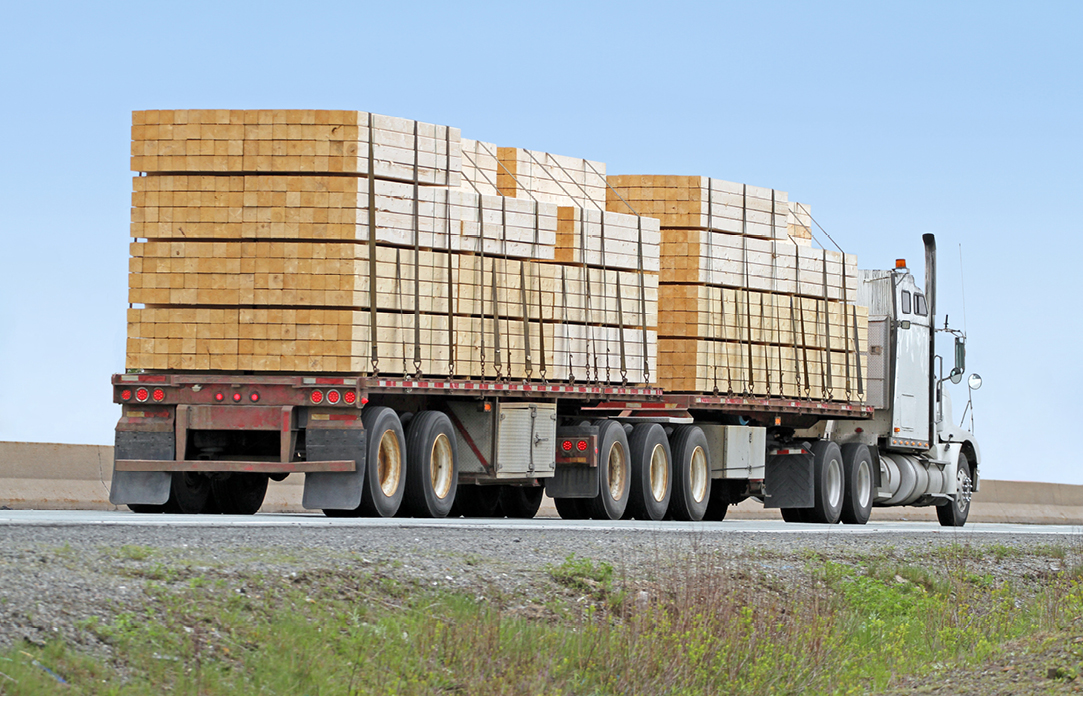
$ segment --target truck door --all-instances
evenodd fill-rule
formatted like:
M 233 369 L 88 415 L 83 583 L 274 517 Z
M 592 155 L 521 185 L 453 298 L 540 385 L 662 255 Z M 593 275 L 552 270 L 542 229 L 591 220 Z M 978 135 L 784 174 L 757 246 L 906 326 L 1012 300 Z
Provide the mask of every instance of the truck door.
M 895 287 L 895 340 L 893 411 L 890 445 L 907 447 L 926 446 L 929 442 L 929 366 L 930 318 L 925 297 L 918 289 L 911 275 L 898 275 Z

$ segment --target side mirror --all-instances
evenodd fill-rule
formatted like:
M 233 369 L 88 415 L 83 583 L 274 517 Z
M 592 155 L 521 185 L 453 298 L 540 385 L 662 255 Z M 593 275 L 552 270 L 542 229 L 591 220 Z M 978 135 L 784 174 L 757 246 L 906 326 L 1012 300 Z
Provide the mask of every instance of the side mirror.
M 975 390 L 979 389 L 982 384 L 982 379 L 979 374 L 973 373 L 975 374 L 971 374 L 968 380 L 968 385 L 970 389 Z
M 961 381 L 965 368 L 965 342 L 960 338 L 955 338 L 955 366 L 948 377 L 953 383 L 957 384 Z

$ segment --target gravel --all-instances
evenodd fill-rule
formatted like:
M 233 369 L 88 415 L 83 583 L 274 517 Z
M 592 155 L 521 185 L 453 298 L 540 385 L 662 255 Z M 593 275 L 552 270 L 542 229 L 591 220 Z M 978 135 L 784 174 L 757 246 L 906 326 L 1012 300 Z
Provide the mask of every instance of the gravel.
M 152 579 L 166 577 L 175 582 L 203 573 L 242 578 L 255 575 L 278 576 L 317 571 L 378 572 L 401 580 L 450 589 L 527 598 L 543 596 L 553 588 L 545 567 L 559 564 L 570 554 L 611 563 L 622 578 L 650 578 L 660 565 L 693 554 L 712 554 L 721 563 L 796 583 L 811 556 L 847 563 L 863 556 L 889 556 L 897 561 L 933 563 L 929 553 L 961 541 L 957 536 L 929 532 L 856 535 L 846 534 L 710 532 L 683 534 L 624 529 L 592 530 L 325 526 L 321 527 L 131 526 L 36 526 L 0 525 L 0 648 L 25 640 L 40 645 L 58 635 L 90 653 L 109 654 L 98 638 L 83 629 L 84 622 L 93 617 L 107 623 L 125 611 L 138 613 L 150 601 L 143 588 Z M 1037 587 L 1063 568 L 1080 562 L 1083 551 L 1077 538 L 975 534 L 961 542 L 988 552 L 970 554 L 966 561 L 971 571 Z M 911 688 L 933 694 L 946 687 L 931 687 L 919 678 Z M 1067 554 L 1059 558 L 1048 550 L 1063 547 Z

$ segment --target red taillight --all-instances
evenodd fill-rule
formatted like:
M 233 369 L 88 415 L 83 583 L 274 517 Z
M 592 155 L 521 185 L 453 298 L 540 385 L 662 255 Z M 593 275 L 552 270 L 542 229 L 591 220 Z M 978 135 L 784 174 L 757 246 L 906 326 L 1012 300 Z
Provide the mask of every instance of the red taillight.
M 149 391 L 145 388 L 139 388 L 136 392 L 136 397 L 137 401 L 142 402 L 148 401 L 149 395 Z
M 216 401 L 222 401 L 226 398 L 225 397 L 224 393 L 220 392 L 217 392 L 214 397 Z
M 125 389 L 120 392 L 120 398 L 125 401 L 129 401 L 132 397 L 132 393 L 130 389 Z
M 587 450 L 588 444 L 586 440 L 579 440 L 576 447 L 578 451 L 582 452 Z
M 343 397 L 346 404 L 354 405 L 356 401 L 357 396 L 355 391 L 346 391 Z
M 563 450 L 566 452 L 572 451 L 573 447 L 573 442 L 569 440 L 565 440 L 562 445 Z
M 340 398 L 339 392 L 335 390 L 332 390 L 327 393 L 327 399 L 329 403 L 335 404 L 339 402 Z
M 164 390 L 160 388 L 156 388 L 152 393 L 152 397 L 155 402 L 162 402 L 165 398 L 165 394 Z
M 260 397 L 258 392 L 252 392 L 250 396 L 250 398 L 251 402 L 255 403 L 259 401 Z
M 317 404 L 321 403 L 323 399 L 323 393 L 318 390 L 313 390 L 310 397 L 312 403 Z
M 237 392 L 233 394 L 232 399 L 235 402 L 240 402 L 242 398 L 242 395 L 238 392 Z

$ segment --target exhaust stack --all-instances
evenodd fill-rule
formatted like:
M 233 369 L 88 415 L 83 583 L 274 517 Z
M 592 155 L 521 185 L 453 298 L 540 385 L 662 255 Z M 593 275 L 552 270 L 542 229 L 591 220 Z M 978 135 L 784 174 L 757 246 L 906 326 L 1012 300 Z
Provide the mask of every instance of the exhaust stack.
M 938 395 L 935 368 L 936 349 L 935 345 L 936 305 L 936 246 L 934 234 L 928 233 L 922 235 L 925 248 L 925 292 L 929 314 L 929 358 L 928 365 L 929 387 L 929 440 L 931 447 L 937 443 L 936 431 L 936 423 Z

